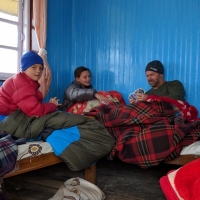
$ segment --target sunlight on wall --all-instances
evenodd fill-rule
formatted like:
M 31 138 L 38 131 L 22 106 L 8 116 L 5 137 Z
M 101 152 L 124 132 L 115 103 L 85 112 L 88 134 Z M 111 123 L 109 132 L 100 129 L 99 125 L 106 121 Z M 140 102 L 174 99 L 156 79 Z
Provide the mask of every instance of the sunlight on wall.
M 18 0 L 0 0 L 0 11 L 4 11 L 2 12 L 6 13 L 10 15 L 14 15 L 17 16 L 18 14 Z

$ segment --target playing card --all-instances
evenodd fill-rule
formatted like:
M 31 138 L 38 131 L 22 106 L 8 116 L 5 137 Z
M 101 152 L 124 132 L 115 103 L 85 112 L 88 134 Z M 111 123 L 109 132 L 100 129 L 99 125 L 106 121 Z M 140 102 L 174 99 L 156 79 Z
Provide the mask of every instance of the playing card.
M 135 92 L 135 94 L 144 94 L 144 90 L 140 88 L 138 88 Z
M 131 99 L 136 100 L 136 94 L 134 93 L 130 93 L 128 97 L 130 101 L 131 100 L 133 100 Z
M 131 93 L 130 93 L 128 97 L 129 101 L 132 100 L 138 101 L 137 100 L 136 95 L 139 94 L 144 94 L 145 92 L 142 88 L 138 88 L 138 89 Z

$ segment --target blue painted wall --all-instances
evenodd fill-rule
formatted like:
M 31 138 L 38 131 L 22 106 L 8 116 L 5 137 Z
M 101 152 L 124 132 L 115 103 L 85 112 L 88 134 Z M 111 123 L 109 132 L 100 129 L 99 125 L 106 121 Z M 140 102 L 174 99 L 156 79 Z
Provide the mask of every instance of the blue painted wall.
M 147 91 L 150 87 L 147 82 L 144 71 L 147 63 L 155 59 L 159 60 L 164 64 L 165 70 L 165 80 L 171 80 L 178 79 L 184 84 L 186 91 L 186 100 L 191 104 L 196 106 L 200 112 L 200 105 L 198 100 L 200 97 L 199 65 L 200 65 L 199 53 L 200 49 L 200 0 L 135 0 L 48 0 L 47 44 L 48 58 L 49 63 L 52 70 L 52 83 L 49 93 L 45 99 L 46 100 L 53 96 L 58 96 L 61 100 L 65 89 L 73 80 L 73 72 L 76 67 L 83 65 L 91 69 L 92 75 L 92 85 L 98 90 L 115 90 L 120 91 L 128 104 L 127 96 L 130 92 L 140 87 L 144 88 Z

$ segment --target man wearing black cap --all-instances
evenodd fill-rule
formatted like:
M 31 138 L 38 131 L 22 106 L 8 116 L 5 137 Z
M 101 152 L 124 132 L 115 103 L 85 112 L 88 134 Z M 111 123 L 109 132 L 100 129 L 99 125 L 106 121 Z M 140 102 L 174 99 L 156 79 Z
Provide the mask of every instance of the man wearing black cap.
M 163 96 L 177 100 L 179 100 L 184 101 L 185 93 L 184 87 L 183 86 L 181 82 L 177 80 L 171 81 L 165 81 L 164 78 L 163 73 L 164 75 L 164 68 L 162 63 L 158 60 L 154 60 L 147 64 L 145 71 L 148 82 L 152 87 L 151 89 L 144 94 L 137 94 L 137 100 L 140 101 L 145 101 L 148 97 L 148 95 L 152 95 Z

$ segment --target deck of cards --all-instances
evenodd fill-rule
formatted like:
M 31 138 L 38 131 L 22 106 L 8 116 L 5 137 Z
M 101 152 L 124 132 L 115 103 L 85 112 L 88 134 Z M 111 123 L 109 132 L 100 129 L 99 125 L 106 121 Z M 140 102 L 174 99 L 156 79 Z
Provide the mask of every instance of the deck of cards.
M 130 93 L 128 97 L 129 101 L 132 100 L 136 101 L 137 103 L 137 100 L 136 95 L 139 94 L 144 94 L 145 92 L 143 89 L 139 88 L 138 89 L 131 93 Z

